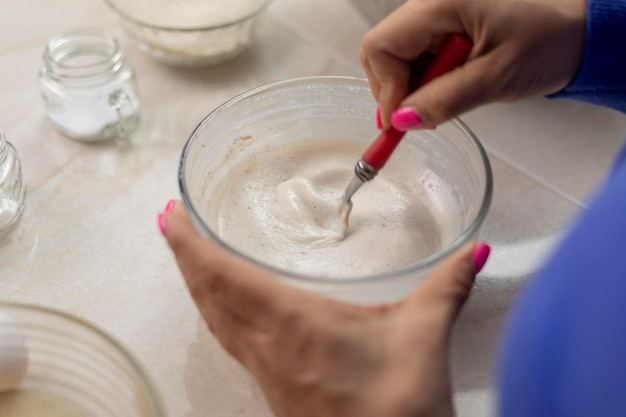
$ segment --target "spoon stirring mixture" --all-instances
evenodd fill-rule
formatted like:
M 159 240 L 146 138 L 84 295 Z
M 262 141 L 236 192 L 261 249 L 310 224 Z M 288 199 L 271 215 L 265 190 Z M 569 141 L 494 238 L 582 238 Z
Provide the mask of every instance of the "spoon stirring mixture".
M 404 136 L 406 132 L 398 131 L 394 127 L 382 132 L 368 148 L 357 162 L 354 169 L 355 174 L 340 199 L 329 202 L 330 214 L 336 218 L 332 223 L 333 229 L 342 227 L 342 235 L 346 235 L 349 225 L 349 216 L 352 209 L 351 199 L 364 183 L 370 181 L 375 178 L 379 170 L 383 168 L 389 158 Z M 452 34 L 447 37 L 441 50 L 420 81 L 417 85 L 416 89 L 462 64 L 468 57 L 473 47 L 472 43 L 467 37 L 457 34 Z

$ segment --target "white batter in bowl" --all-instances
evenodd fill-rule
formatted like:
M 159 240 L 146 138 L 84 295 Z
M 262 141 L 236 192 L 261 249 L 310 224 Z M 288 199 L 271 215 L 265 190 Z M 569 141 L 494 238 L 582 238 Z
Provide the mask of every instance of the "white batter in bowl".
M 450 187 L 429 169 L 418 167 L 399 158 L 393 159 L 377 178 L 362 188 L 353 198 L 353 206 L 348 230 L 345 235 L 333 227 L 333 219 L 339 214 L 334 212 L 332 204 L 342 192 L 352 175 L 352 169 L 362 150 L 362 145 L 358 141 L 334 140 L 306 140 L 299 143 L 284 145 L 251 155 L 232 170 L 222 184 L 221 190 L 209 203 L 209 215 L 218 225 L 219 237 L 238 250 L 275 267 L 282 267 L 297 273 L 310 274 L 331 279 L 344 276 L 363 276 L 390 271 L 425 259 L 450 244 L 461 231 L 461 220 Z

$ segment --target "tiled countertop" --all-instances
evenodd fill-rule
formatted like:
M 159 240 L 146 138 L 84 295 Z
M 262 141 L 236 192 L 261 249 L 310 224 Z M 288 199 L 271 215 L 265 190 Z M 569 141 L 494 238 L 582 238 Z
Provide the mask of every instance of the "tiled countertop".
M 155 216 L 169 198 L 179 196 L 175 175 L 181 148 L 191 130 L 210 110 L 243 90 L 273 81 L 308 75 L 363 75 L 358 62 L 359 42 L 369 26 L 344 0 L 274 0 L 257 46 L 232 62 L 214 69 L 188 70 L 161 66 L 133 47 L 121 33 L 116 17 L 99 0 L 29 0 L 0 4 L 0 90 L 0 125 L 21 156 L 28 191 L 27 208 L 13 239 L 0 245 L 0 299 L 42 304 L 81 316 L 112 334 L 132 351 L 153 377 L 171 416 L 271 416 L 252 378 L 224 353 L 201 321 L 170 254 L 156 228 Z M 492 256 L 457 327 L 452 355 L 459 416 L 486 416 L 492 408 L 491 379 L 501 325 L 513 297 L 575 213 L 583 207 L 588 195 L 605 173 L 626 129 L 626 116 L 574 102 L 556 102 L 535 98 L 512 104 L 486 106 L 462 117 L 486 146 L 494 168 L 495 194 L 483 237 L 493 245 Z M 108 29 L 122 39 L 126 55 L 136 70 L 144 107 L 141 130 L 129 147 L 116 144 L 87 145 L 69 140 L 53 131 L 45 117 L 36 78 L 46 40 L 67 30 L 87 26 Z

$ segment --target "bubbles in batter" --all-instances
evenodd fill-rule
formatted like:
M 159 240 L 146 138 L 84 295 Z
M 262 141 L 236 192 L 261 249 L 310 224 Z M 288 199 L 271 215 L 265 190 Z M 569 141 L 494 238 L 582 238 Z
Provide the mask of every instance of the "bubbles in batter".
M 388 271 L 416 262 L 436 252 L 453 239 L 460 231 L 460 222 L 449 187 L 427 169 L 415 166 L 410 161 L 392 160 L 376 179 L 364 185 L 352 199 L 353 205 L 351 213 L 344 212 L 344 219 L 338 215 L 341 207 L 340 197 L 353 175 L 353 167 L 363 149 L 362 143 L 345 141 L 312 140 L 304 142 L 280 146 L 254 155 L 230 171 L 221 188 L 221 194 L 211 200 L 216 206 L 208 211 L 215 214 L 219 237 L 245 254 L 280 268 L 309 275 L 333 277 L 359 276 Z M 350 213 L 350 226 L 347 234 L 342 223 Z

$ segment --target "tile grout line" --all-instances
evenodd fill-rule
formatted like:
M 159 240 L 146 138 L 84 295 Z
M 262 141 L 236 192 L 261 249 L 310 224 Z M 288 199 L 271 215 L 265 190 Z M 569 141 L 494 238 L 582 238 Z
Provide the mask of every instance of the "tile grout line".
M 309 31 L 303 29 L 273 14 L 268 16 L 269 19 L 273 20 L 282 26 L 294 35 L 304 41 L 312 45 L 320 48 L 332 58 L 342 65 L 346 67 L 357 74 L 362 74 L 362 70 L 359 65 L 355 66 L 352 62 L 339 53 L 322 42 L 314 35 Z
M 62 173 L 65 169 L 68 166 L 75 160 L 79 157 L 83 150 L 78 150 L 76 153 L 59 165 L 45 178 L 41 180 L 36 184 L 28 188 L 29 191 L 35 191 L 47 184 L 50 181 Z
M 573 204 L 583 209 L 588 209 L 587 205 L 579 200 L 560 190 L 550 183 L 542 179 L 535 175 L 528 172 L 513 161 L 487 146 L 483 145 L 489 154 L 509 166 L 522 175 L 528 178 L 552 192 L 558 195 Z

